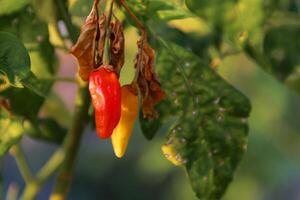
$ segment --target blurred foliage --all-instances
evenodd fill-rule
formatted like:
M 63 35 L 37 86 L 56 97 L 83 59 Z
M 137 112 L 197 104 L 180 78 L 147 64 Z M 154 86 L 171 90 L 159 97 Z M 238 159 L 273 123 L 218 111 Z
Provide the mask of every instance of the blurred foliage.
M 231 0 L 227 1 L 215 0 L 128 0 L 129 7 L 144 23 L 149 33 L 149 39 L 157 51 L 157 73 L 167 94 L 167 99 L 156 107 L 160 114 L 160 118 L 145 122 L 141 115 L 135 133 L 142 133 L 151 142 L 147 145 L 138 135 L 131 143 L 131 148 L 142 152 L 128 151 L 134 155 L 123 161 L 112 161 L 111 155 L 102 154 L 82 155 L 89 157 L 83 162 L 79 163 L 79 167 L 89 167 L 78 173 L 89 173 L 84 176 L 92 180 L 76 180 L 71 196 L 72 199 L 88 198 L 86 194 L 76 194 L 85 183 L 98 186 L 90 193 L 89 199 L 95 198 L 93 192 L 105 199 L 123 199 L 124 195 L 130 199 L 190 199 L 194 198 L 182 174 L 164 161 L 159 147 L 164 143 L 173 147 L 177 153 L 175 157 L 185 168 L 193 189 L 199 198 L 208 200 L 220 199 L 233 178 L 236 169 L 246 149 L 248 128 L 247 121 L 250 110 L 250 103 L 240 90 L 250 98 L 254 111 L 250 121 L 251 128 L 250 149 L 233 185 L 226 195 L 225 199 L 239 199 L 241 195 L 249 199 L 258 199 L 264 191 L 259 186 L 273 183 L 283 181 L 282 177 L 273 178 L 275 172 L 279 174 L 293 169 L 294 164 L 287 164 L 285 169 L 278 163 L 285 158 L 276 151 L 287 148 L 281 139 L 286 139 L 280 131 L 271 142 L 262 137 L 264 130 L 276 132 L 276 117 L 286 110 L 285 104 L 290 104 L 289 100 L 283 97 L 292 95 L 274 81 L 266 87 L 264 82 L 266 78 L 260 70 L 247 71 L 245 67 L 257 65 L 298 92 L 300 91 L 299 55 L 300 51 L 299 29 L 299 0 Z M 93 0 L 69 0 L 69 13 L 62 15 L 61 11 L 67 2 L 26 0 L 0 0 L 0 97 L 10 101 L 11 110 L 0 109 L 0 141 L 1 155 L 20 139 L 24 133 L 34 138 L 57 144 L 62 142 L 70 121 L 70 112 L 65 108 L 65 104 L 52 89 L 57 71 L 55 48 L 66 48 L 70 38 L 75 39 L 78 30 L 65 21 L 72 19 L 75 25 L 80 25 L 88 14 Z M 127 14 L 121 14 L 118 10 L 117 14 L 124 23 L 126 35 L 127 61 L 121 75 L 121 83 L 127 83 L 134 77 L 133 62 L 138 35 L 130 25 L 136 26 Z M 267 92 L 274 91 L 274 99 L 279 98 L 277 112 L 269 106 L 267 110 L 260 102 L 270 96 L 255 93 L 258 87 Z M 250 86 L 241 76 L 249 73 L 257 86 Z M 264 165 L 277 166 L 277 169 L 268 168 L 263 172 Z M 285 131 L 296 132 L 298 126 Z M 101 162 L 93 164 L 101 155 Z M 241 192 L 250 187 L 252 192 Z M 166 142 L 161 138 L 168 133 Z M 256 157 L 262 152 L 265 157 Z M 108 182 L 98 182 L 100 178 Z M 128 187 L 123 187 L 126 179 Z M 268 121 L 264 124 L 261 117 Z M 225 80 L 232 81 L 233 86 Z M 272 106 L 273 100 L 269 99 Z
M 29 0 L 12 0 L 10 1 L 6 0 L 2 0 L 0 3 L 1 7 L 0 5 L 0 15 L 10 14 L 17 11 L 22 8 L 28 4 Z
M 19 141 L 22 136 L 23 130 L 22 123 L 22 119 L 11 115 L 11 113 L 3 107 L 0 107 L 0 130 L 1 134 L 0 141 L 0 156 L 3 156 L 10 147 Z
M 0 18 L 0 30 L 3 31 L 9 32 L 16 35 L 23 43 L 27 49 L 31 65 L 30 64 L 31 71 L 23 76 L 17 76 L 22 78 L 21 83 L 26 88 L 22 89 L 11 87 L 1 92 L 0 96 L 9 100 L 13 113 L 20 117 L 22 117 L 38 129 L 39 124 L 37 119 L 39 111 L 43 103 L 51 88 L 52 84 L 51 77 L 56 70 L 54 65 L 55 61 L 54 49 L 47 38 L 49 37 L 48 32 L 47 24 L 37 18 L 32 7 L 27 6 L 16 13 L 11 14 L 13 15 L 7 15 Z M 18 57 L 18 60 L 15 53 L 16 49 L 10 46 L 12 52 L 10 59 L 18 61 L 26 61 L 26 59 Z M 11 64 L 9 68 L 13 69 L 18 66 Z M 20 67 L 26 69 L 24 65 Z M 16 72 L 21 73 L 21 69 Z M 9 54 L 5 55 L 9 57 Z M 43 139 L 43 136 L 39 137 Z

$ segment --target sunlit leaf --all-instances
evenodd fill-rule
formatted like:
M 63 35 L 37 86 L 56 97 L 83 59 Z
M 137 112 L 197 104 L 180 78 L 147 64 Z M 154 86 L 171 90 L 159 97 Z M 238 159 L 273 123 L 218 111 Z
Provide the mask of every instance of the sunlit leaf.
M 1 0 L 0 3 L 0 15 L 10 14 L 11 13 L 17 11 L 22 8 L 31 1 L 29 0 Z
M 14 116 L 8 111 L 4 108 L 0 106 L 0 156 L 3 156 L 10 147 L 18 142 L 22 136 L 23 132 L 22 119 Z
M 13 86 L 22 87 L 20 83 L 21 80 L 27 77 L 30 73 L 30 58 L 26 49 L 20 40 L 14 35 L 10 33 L 6 32 L 0 32 L 0 73 L 1 73 L 7 76 L 9 81 Z
M 258 46 L 261 44 L 263 35 L 263 23 L 265 19 L 264 10 L 263 6 L 264 2 L 260 0 L 239 0 L 234 9 L 227 12 L 231 15 L 223 26 L 226 32 L 226 36 L 230 39 L 229 40 L 235 43 L 238 42 L 242 34 L 247 34 L 252 44 Z

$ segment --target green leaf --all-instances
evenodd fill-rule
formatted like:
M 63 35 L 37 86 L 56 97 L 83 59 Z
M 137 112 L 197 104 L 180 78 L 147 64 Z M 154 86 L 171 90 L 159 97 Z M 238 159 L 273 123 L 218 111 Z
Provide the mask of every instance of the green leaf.
M 25 133 L 34 138 L 49 142 L 51 142 L 57 144 L 61 144 L 68 130 L 58 124 L 54 119 L 48 118 L 44 118 L 46 119 L 39 119 L 35 124 L 31 123 L 28 120 L 25 124 L 25 128 L 26 132 Z
M 72 116 L 64 101 L 62 99 L 58 94 L 54 93 L 54 91 L 51 91 L 48 95 L 48 96 L 43 106 L 42 112 L 43 112 L 47 113 L 47 117 L 48 116 L 55 119 L 59 124 L 63 126 L 68 127 L 71 125 L 72 117 Z
M 284 0 L 266 0 L 262 3 L 264 3 L 264 9 L 268 17 L 269 17 L 274 13 L 279 12 L 286 13 L 284 14 L 290 13 L 299 14 L 299 1 L 295 0 L 288 1 Z
M 244 46 L 245 53 L 267 72 L 273 75 L 278 79 L 294 90 L 299 93 L 300 91 L 299 87 L 300 79 L 299 71 L 300 61 L 299 57 L 300 49 L 300 41 L 298 36 L 300 33 L 300 25 L 297 23 L 282 23 L 284 22 L 276 23 L 272 22 L 274 24 L 266 29 L 264 38 L 263 39 L 262 50 L 248 42 Z
M 25 5 L 29 3 L 29 0 L 0 0 L 0 15 L 10 14 L 11 13 L 19 10 L 25 6 Z
M 291 74 L 295 72 L 296 67 L 300 65 L 300 37 L 299 39 L 300 31 L 300 25 L 284 25 L 272 28 L 268 30 L 265 34 L 263 45 L 263 53 L 269 60 L 272 66 L 272 73 L 276 75 L 280 80 L 284 80 Z
M 31 90 L 40 96 L 46 98 L 48 94 L 50 88 L 52 84 L 52 81 L 48 80 L 46 80 L 42 81 L 37 78 L 33 73 L 29 73 L 31 74 L 26 78 L 22 80 L 22 85 Z
M 265 19 L 265 12 L 263 6 L 264 2 L 260 0 L 239 0 L 234 9 L 230 13 L 230 17 L 227 22 L 223 25 L 227 35 L 230 40 L 235 43 L 239 41 L 241 34 L 245 32 L 251 41 L 251 43 L 258 47 L 261 44 L 263 36 L 263 29 L 262 25 Z
M 22 43 L 23 42 L 20 42 L 18 38 L 12 34 L 5 32 L 0 32 L 0 73 L 1 73 L 7 76 L 10 83 L 14 86 L 19 87 L 23 87 L 20 83 L 21 80 L 27 77 L 30 73 L 30 58 L 26 49 Z
M 163 124 L 162 119 L 161 117 L 157 119 L 145 120 L 141 111 L 139 114 L 139 121 L 140 127 L 142 131 L 142 132 L 146 139 L 151 140 L 153 139 L 155 135 L 159 130 Z
M 157 69 L 163 87 L 167 94 L 167 99 L 162 104 L 159 112 L 164 118 L 178 116 L 178 119 L 170 131 L 168 136 L 167 145 L 172 145 L 177 153 L 175 159 L 184 165 L 186 169 L 193 188 L 199 199 L 211 200 L 220 199 L 224 193 L 228 185 L 232 180 L 234 172 L 246 149 L 247 143 L 247 135 L 248 131 L 247 120 L 250 110 L 250 104 L 247 98 L 226 82 L 211 69 L 207 66 L 203 65 L 199 58 L 192 53 L 176 45 L 170 45 L 162 40 L 165 49 L 158 53 Z
M 49 78 L 56 70 L 54 66 L 56 59 L 54 52 L 54 48 L 49 41 L 48 24 L 37 18 L 32 7 L 28 6 L 18 13 L 3 17 L 0 18 L 0 29 L 17 35 L 19 39 L 23 42 L 29 53 L 31 61 L 31 71 L 39 78 Z
M 44 101 L 44 98 L 38 95 L 32 91 L 26 88 L 21 89 L 19 88 L 14 88 L 12 87 L 8 89 L 2 92 L 1 91 L 0 97 L 3 97 L 9 99 L 11 106 L 12 111 L 15 115 L 22 116 L 27 119 L 29 119 L 35 121 L 37 117 L 40 108 Z
M 3 156 L 11 146 L 17 143 L 21 139 L 23 132 L 23 127 L 21 118 L 15 117 L 4 108 L 0 106 L 0 156 Z
M 158 10 L 170 10 L 174 8 L 174 3 L 168 1 L 158 0 L 152 0 L 150 1 L 144 1 L 143 5 L 144 5 L 148 13 L 149 12 L 154 12 Z
M 157 14 L 159 19 L 164 21 L 168 21 L 176 19 L 182 19 L 190 17 L 193 17 L 194 15 L 187 11 L 179 8 L 171 10 L 166 10 L 158 11 Z
M 0 29 L 14 34 L 18 36 L 28 50 L 31 61 L 31 71 L 22 81 L 25 87 L 24 89 L 15 88 L 11 87 L 0 93 L 0 96 L 3 96 L 9 99 L 12 106 L 12 112 L 17 115 L 22 116 L 31 121 L 36 122 L 39 111 L 45 99 L 44 97 L 48 95 L 52 85 L 50 81 L 44 81 L 51 78 L 51 76 L 55 73 L 55 69 L 54 65 L 56 61 L 54 51 L 54 49 L 49 41 L 48 29 L 47 24 L 37 18 L 32 7 L 28 6 L 17 13 L 0 18 Z
M 285 82 L 287 86 L 288 86 L 293 89 L 299 94 L 300 94 L 300 66 L 298 66 L 294 71 L 294 73 L 293 73 L 287 78 Z
M 161 0 L 143 1 L 141 2 L 137 0 L 131 0 L 126 2 L 129 6 L 134 12 L 140 18 L 147 20 L 150 19 L 154 21 L 167 21 L 175 19 L 181 19 L 190 17 L 194 16 L 188 9 L 184 9 L 183 6 L 177 3 Z M 131 21 L 130 16 L 128 19 Z

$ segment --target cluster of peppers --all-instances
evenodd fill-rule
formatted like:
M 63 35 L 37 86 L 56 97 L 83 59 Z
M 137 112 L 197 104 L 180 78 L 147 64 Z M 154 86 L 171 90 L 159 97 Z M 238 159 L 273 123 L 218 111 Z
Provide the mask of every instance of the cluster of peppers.
M 148 43 L 146 33 L 142 25 L 129 9 L 124 0 L 119 0 L 120 6 L 121 4 L 137 24 L 143 34 L 138 42 L 138 51 L 135 64 L 136 75 L 132 83 L 121 87 L 119 81 L 119 75 L 125 59 L 124 48 L 125 50 L 123 28 L 121 22 L 112 14 L 114 0 L 112 2 L 108 19 L 103 12 L 99 17 L 98 0 L 95 0 L 93 7 L 83 26 L 82 25 L 80 35 L 76 43 L 71 49 L 71 53 L 77 58 L 79 65 L 79 74 L 82 80 L 89 82 L 89 90 L 95 114 L 96 130 L 98 136 L 102 139 L 111 138 L 114 151 L 117 157 L 121 158 L 125 152 L 136 120 L 138 116 L 139 104 L 139 94 L 141 97 L 141 104 L 143 116 L 148 119 L 158 116 L 154 109 L 154 105 L 161 101 L 165 96 L 155 75 L 154 70 L 154 57 L 155 53 Z M 109 58 L 104 64 L 104 56 L 105 50 Z
M 92 101 L 94 107 L 95 113 L 96 130 L 99 137 L 103 139 L 110 138 L 111 136 L 112 143 L 114 150 L 116 156 L 120 158 L 123 156 L 126 150 L 129 139 L 131 136 L 135 121 L 138 115 L 138 96 L 137 94 L 131 85 L 125 85 L 121 87 L 118 78 L 117 74 L 107 66 L 103 66 L 98 69 L 92 72 L 91 73 L 89 79 L 89 90 L 91 95 Z

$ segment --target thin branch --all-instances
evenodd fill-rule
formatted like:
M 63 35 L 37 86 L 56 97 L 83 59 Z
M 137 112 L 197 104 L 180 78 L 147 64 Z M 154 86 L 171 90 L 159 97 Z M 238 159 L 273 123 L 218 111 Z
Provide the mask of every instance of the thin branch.
M 87 83 L 83 83 L 81 82 L 77 91 L 77 95 L 75 101 L 75 109 L 71 127 L 68 132 L 62 147 L 65 152 L 65 158 L 61 164 L 61 167 L 52 193 L 50 199 L 54 200 L 66 199 L 67 194 L 72 180 L 72 176 L 74 165 L 77 155 L 80 143 L 84 128 L 88 119 L 88 110 L 90 103 L 90 98 L 88 92 L 88 87 Z M 61 15 L 65 22 L 68 29 L 69 33 L 73 31 L 74 27 L 71 21 L 67 10 L 63 6 L 60 0 L 55 0 L 59 5 Z M 69 36 L 73 43 L 76 43 L 77 38 L 78 34 L 73 34 Z M 50 173 L 46 171 L 41 174 L 47 177 Z M 55 161 L 54 164 L 50 163 L 47 167 L 55 165 Z M 94 1 L 98 3 L 98 0 Z M 79 31 L 75 32 L 79 34 Z
M 64 159 L 59 173 L 57 179 L 53 192 L 51 195 L 50 199 L 60 200 L 66 199 L 67 194 L 72 180 L 72 176 L 74 165 L 77 155 L 80 144 L 81 137 L 88 118 L 88 111 L 90 100 L 88 92 L 87 83 L 82 83 L 79 88 L 77 94 L 75 105 L 75 110 L 72 125 L 65 139 L 63 146 L 66 154 Z
M 66 137 L 63 145 L 61 149 L 58 149 L 44 166 L 38 173 L 36 179 L 33 179 L 27 183 L 24 191 L 21 198 L 23 200 L 31 200 L 35 198 L 37 194 L 40 190 L 44 182 L 61 166 L 61 169 L 54 190 L 53 194 L 50 198 L 58 200 L 60 198 L 54 198 L 56 194 L 63 199 L 66 196 L 71 179 L 64 179 L 65 175 L 71 176 L 72 171 L 81 138 L 82 133 L 88 116 L 89 98 L 87 84 L 80 83 L 75 104 L 75 111 L 73 120 L 72 125 Z M 70 40 L 75 43 L 79 34 L 79 30 L 72 24 L 70 16 L 66 7 L 63 3 L 63 1 L 55 0 L 57 7 L 59 18 L 63 20 L 67 28 L 69 35 Z M 74 81 L 74 79 L 59 77 L 55 77 L 56 80 L 72 82 Z
M 36 177 L 40 184 L 42 184 L 55 173 L 56 170 L 60 167 L 63 162 L 64 158 L 65 160 L 65 154 L 66 156 L 64 149 L 60 149 L 56 151 L 48 161 L 41 169 L 37 174 Z
M 59 149 L 53 154 L 51 158 L 41 169 L 38 173 L 37 176 L 28 182 L 27 183 L 21 198 L 23 200 L 31 200 L 35 198 L 37 194 L 41 189 L 43 185 L 54 173 L 62 163 L 62 162 L 65 157 L 64 151 L 61 149 Z
M 10 153 L 15 157 L 18 167 L 23 178 L 26 183 L 28 183 L 33 180 L 33 176 L 31 171 L 27 163 L 25 155 L 20 145 L 21 144 L 16 144 L 10 149 Z
M 56 5 L 57 5 L 58 14 L 59 18 L 63 20 L 65 24 L 68 31 L 68 34 L 72 42 L 75 43 L 77 39 L 79 34 L 79 30 L 75 27 L 74 26 L 72 23 L 70 15 L 69 16 L 67 9 L 65 4 L 64 6 L 64 2 L 66 1 L 58 0 L 54 0 Z
M 18 199 L 19 187 L 16 183 L 11 183 L 8 188 L 7 190 L 6 197 L 5 199 L 8 200 L 16 200 Z

